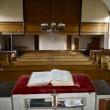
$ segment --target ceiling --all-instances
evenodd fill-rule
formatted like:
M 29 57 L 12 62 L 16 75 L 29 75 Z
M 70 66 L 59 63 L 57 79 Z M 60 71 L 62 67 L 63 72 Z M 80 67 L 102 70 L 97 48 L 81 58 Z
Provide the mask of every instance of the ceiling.
M 103 0 L 101 1 L 105 4 L 109 11 L 110 13 L 110 0 Z

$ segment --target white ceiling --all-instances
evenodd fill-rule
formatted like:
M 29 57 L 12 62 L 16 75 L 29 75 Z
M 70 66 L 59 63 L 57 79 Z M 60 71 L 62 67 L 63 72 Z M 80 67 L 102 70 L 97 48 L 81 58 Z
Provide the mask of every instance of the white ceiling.
M 104 3 L 108 9 L 110 13 L 110 0 L 102 0 L 103 3 L 104 1 Z

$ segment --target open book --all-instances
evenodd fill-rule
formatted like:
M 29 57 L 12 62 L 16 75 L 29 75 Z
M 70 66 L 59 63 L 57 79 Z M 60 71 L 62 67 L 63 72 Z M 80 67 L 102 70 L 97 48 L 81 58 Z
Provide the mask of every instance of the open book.
M 27 86 L 33 86 L 46 85 L 50 83 L 55 86 L 73 86 L 74 84 L 72 76 L 70 72 L 68 71 L 62 70 L 54 69 L 50 71 L 38 72 L 33 72 L 28 82 Z

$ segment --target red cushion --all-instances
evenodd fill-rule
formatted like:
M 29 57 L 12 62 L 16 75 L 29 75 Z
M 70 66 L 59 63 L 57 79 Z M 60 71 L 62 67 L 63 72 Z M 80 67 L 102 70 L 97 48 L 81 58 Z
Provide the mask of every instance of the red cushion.
M 24 75 L 20 76 L 14 87 L 13 92 L 13 94 L 37 94 L 41 93 L 39 94 L 48 93 L 54 93 L 52 92 L 61 93 L 73 93 L 88 92 L 95 92 L 95 89 L 88 77 L 85 75 L 74 74 L 73 77 L 75 85 L 73 86 L 57 86 L 47 85 L 43 86 L 27 87 L 27 84 L 30 76 L 28 75 Z

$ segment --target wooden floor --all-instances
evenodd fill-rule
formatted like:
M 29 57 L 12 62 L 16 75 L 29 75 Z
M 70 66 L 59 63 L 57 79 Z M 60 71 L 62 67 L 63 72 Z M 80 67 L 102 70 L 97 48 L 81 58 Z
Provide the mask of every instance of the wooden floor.
M 67 70 L 71 71 L 72 74 L 87 74 L 90 78 L 94 80 L 95 79 L 99 79 L 110 80 L 110 71 L 104 70 L 100 70 L 99 66 L 94 64 L 93 63 L 90 59 L 79 52 L 67 51 L 43 51 L 35 52 L 31 51 L 33 52 L 27 52 L 22 55 L 22 56 L 17 59 L 17 61 L 7 66 L 5 66 L 1 69 L 0 74 L 0 81 L 6 81 L 13 80 L 17 80 L 17 79 L 20 75 L 27 74 L 25 75 L 30 74 L 34 71 L 45 71 L 50 70 L 54 68 L 60 69 Z

